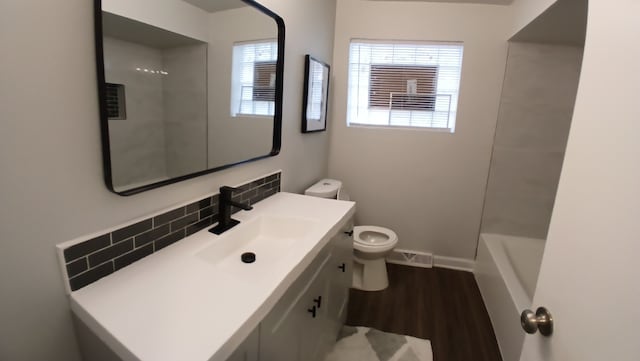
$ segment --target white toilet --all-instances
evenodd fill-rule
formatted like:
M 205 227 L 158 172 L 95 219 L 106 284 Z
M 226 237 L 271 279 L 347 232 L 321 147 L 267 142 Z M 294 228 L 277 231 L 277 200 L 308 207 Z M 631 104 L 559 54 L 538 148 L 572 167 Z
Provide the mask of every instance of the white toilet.
M 386 228 L 374 226 L 354 226 L 353 231 L 354 263 L 353 280 L 352 288 L 368 291 L 376 291 L 388 288 L 388 279 L 385 259 L 386 255 L 390 253 L 396 245 L 398 241 L 397 235 L 391 230 Z M 350 200 L 349 195 L 343 187 L 341 181 L 330 179 L 323 179 L 310 187 L 305 191 L 305 195 L 342 200 Z

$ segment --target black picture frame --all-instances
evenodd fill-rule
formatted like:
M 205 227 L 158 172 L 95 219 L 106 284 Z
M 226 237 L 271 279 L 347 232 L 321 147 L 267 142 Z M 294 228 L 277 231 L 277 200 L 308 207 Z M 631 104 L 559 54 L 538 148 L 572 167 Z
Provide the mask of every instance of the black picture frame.
M 129 196 L 204 175 L 223 170 L 228 168 L 278 155 L 281 149 L 283 101 L 285 42 L 285 24 L 283 18 L 263 5 L 253 0 L 240 0 L 275 20 L 278 31 L 277 41 L 278 45 L 278 59 L 276 65 L 275 99 L 274 120 L 272 149 L 268 154 L 221 166 L 215 167 L 165 180 L 160 181 L 125 190 L 116 190 L 113 181 L 111 165 L 111 154 L 109 136 L 109 121 L 106 97 L 106 82 L 104 58 L 102 9 L 102 0 L 94 0 L 94 23 L 95 45 L 97 79 L 98 89 L 97 93 L 99 106 L 103 167 L 103 175 L 106 187 L 112 192 L 121 196 Z
M 302 110 L 301 133 L 309 133 L 326 131 L 326 127 L 328 108 L 330 77 L 330 65 L 307 54 L 305 57 L 305 69 Z M 317 96 L 320 96 L 320 101 L 318 102 Z M 317 72 L 319 68 L 322 72 Z

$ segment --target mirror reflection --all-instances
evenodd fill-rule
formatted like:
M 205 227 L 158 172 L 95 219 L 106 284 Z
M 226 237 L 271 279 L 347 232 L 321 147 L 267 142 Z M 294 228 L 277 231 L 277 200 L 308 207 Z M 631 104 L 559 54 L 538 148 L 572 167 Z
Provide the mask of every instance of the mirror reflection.
M 278 25 L 270 15 L 241 0 L 167 0 L 160 4 L 151 0 L 105 0 L 101 3 L 103 60 L 104 76 L 102 98 L 108 133 L 108 186 L 119 194 L 131 194 L 180 179 L 254 159 L 277 154 L 279 146 L 276 112 L 278 95 Z

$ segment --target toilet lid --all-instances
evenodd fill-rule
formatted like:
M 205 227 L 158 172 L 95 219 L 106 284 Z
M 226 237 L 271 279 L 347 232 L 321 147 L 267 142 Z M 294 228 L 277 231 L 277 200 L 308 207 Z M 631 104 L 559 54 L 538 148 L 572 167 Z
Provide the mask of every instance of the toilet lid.
M 386 247 L 397 242 L 398 239 L 396 234 L 391 230 L 386 228 L 373 226 L 358 226 L 354 228 L 354 242 L 370 247 Z

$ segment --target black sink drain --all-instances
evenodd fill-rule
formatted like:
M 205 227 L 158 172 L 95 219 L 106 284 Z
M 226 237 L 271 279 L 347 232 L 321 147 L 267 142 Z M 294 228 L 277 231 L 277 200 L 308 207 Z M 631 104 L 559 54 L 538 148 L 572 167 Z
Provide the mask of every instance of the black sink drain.
M 256 259 L 256 257 L 255 253 L 251 252 L 246 252 L 241 255 L 241 259 L 243 263 L 254 263 Z

